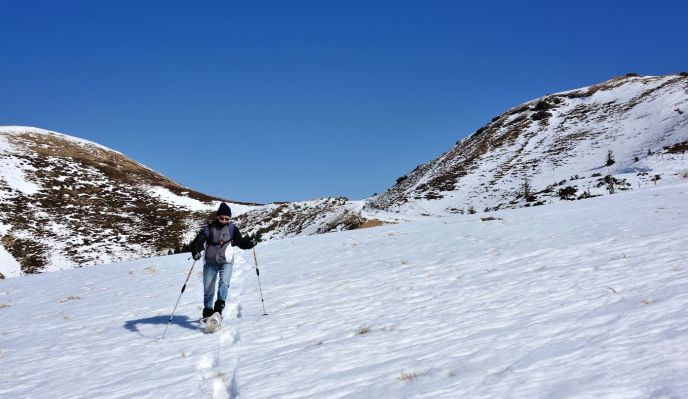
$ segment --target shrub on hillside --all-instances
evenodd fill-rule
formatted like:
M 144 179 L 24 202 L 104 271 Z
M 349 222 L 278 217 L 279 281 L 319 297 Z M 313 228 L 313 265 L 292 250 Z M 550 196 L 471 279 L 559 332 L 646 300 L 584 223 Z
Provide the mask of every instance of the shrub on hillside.
M 546 119 L 552 116 L 552 114 L 551 113 L 544 110 L 541 110 L 531 115 L 531 119 L 537 121 L 541 120 Z
M 682 142 L 669 146 L 665 146 L 664 149 L 668 152 L 666 153 L 675 154 L 682 154 L 688 151 L 688 140 L 683 142 Z
M 576 198 L 576 194 L 577 190 L 574 186 L 568 186 L 564 188 L 558 190 L 558 195 L 561 200 L 573 200 Z
M 605 166 L 611 166 L 616 163 L 613 155 L 613 151 L 612 150 L 608 150 Z
M 532 110 L 537 111 L 545 111 L 549 109 L 554 108 L 554 106 L 546 101 L 547 100 L 540 100 L 532 109 Z
M 586 199 L 596 197 L 601 195 L 593 195 L 588 191 L 584 191 L 584 192 L 576 198 L 579 200 Z

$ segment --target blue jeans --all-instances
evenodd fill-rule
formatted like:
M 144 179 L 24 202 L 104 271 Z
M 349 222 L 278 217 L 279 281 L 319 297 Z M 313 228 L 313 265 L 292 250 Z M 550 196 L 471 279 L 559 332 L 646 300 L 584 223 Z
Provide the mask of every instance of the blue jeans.
M 217 290 L 218 299 L 226 301 L 233 269 L 233 264 L 229 263 L 223 265 L 211 264 L 205 264 L 203 268 L 204 296 L 204 307 L 212 309 L 214 306 L 214 299 L 216 282 L 218 273 L 219 273 L 220 278 Z

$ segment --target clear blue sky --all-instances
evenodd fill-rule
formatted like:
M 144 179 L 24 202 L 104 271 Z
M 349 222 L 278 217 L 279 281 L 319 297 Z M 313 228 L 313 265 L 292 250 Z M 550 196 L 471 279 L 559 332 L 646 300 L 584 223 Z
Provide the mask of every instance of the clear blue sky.
M 229 1 L 68 1 L 0 0 L 0 125 L 30 125 L 89 139 L 118 150 L 193 189 L 235 200 L 266 202 L 341 195 L 357 200 L 387 189 L 399 177 L 450 148 L 453 144 L 510 107 L 545 94 L 592 84 L 629 72 L 651 75 L 688 71 L 688 1 L 520 1 L 516 2 L 404 1 Z

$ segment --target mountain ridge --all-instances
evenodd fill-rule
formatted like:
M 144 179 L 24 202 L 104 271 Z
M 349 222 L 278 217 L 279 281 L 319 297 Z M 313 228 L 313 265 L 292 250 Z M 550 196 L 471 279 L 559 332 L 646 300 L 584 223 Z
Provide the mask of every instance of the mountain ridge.
M 3 267 L 0 273 L 12 275 L 37 272 L 52 268 L 131 259 L 166 252 L 182 245 L 199 219 L 203 221 L 221 199 L 189 189 L 116 151 L 90 141 L 42 129 L 12 126 L 0 128 L 0 159 L 5 167 L 0 173 L 0 218 Z M 248 205 L 244 203 L 235 202 L 234 207 L 239 214 Z M 8 266 L 11 256 L 16 262 Z
M 398 179 L 387 191 L 355 202 L 342 197 L 264 204 L 230 201 L 191 190 L 114 150 L 89 141 L 38 128 L 20 127 L 0 127 L 0 159 L 5 167 L 0 172 L 0 267 L 0 277 L 158 255 L 180 249 L 212 214 L 220 200 L 228 202 L 242 231 L 268 240 L 378 226 L 384 224 L 455 214 L 486 213 L 501 209 L 544 205 L 554 202 L 588 198 L 688 178 L 688 166 L 684 154 L 688 147 L 688 74 L 658 76 L 622 76 L 594 85 L 543 96 L 508 109 L 443 153 Z M 27 216 L 35 215 L 43 224 Z M 614 162 L 607 166 L 610 155 Z
M 626 76 L 611 79 L 599 84 L 540 97 L 507 110 L 439 156 L 402 177 L 386 192 L 371 198 L 369 205 L 374 208 L 391 211 L 437 214 L 464 213 L 469 206 L 490 210 L 527 205 L 525 199 L 513 201 L 524 179 L 530 179 L 530 184 L 539 187 L 540 198 L 529 202 L 548 201 L 557 197 L 553 184 L 585 172 L 593 174 L 602 172 L 606 175 L 626 175 L 629 168 L 647 171 L 658 165 L 645 161 L 648 149 L 653 155 L 665 151 L 665 147 L 688 141 L 688 77 L 682 74 L 653 77 Z M 588 176 L 586 181 L 577 183 L 579 192 L 584 188 L 601 195 L 605 189 L 598 190 L 599 179 L 592 179 Z M 609 171 L 603 169 L 606 154 L 611 149 L 620 161 Z M 639 137 L 643 140 L 629 143 L 618 143 L 622 140 L 630 142 Z M 662 128 L 658 133 L 650 130 L 658 127 Z M 628 162 L 635 156 L 639 161 Z M 527 173 L 529 169 L 539 173 Z

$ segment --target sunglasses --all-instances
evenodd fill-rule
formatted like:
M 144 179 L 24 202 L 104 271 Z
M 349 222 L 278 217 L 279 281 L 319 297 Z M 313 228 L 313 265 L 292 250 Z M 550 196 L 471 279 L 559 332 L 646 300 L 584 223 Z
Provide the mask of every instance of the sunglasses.
M 217 216 L 218 220 L 223 221 L 228 221 L 231 219 L 227 216 Z

